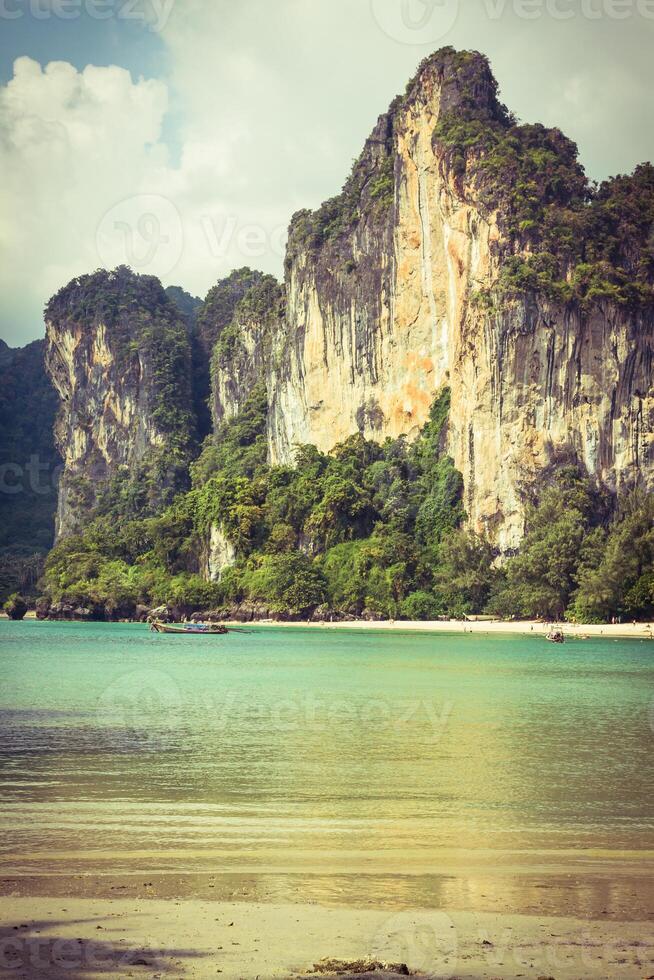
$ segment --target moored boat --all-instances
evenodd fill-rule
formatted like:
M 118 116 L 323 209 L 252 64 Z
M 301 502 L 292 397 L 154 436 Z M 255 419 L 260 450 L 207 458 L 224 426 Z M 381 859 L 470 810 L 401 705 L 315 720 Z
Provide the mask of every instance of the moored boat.
M 156 620 L 150 624 L 150 629 L 155 632 L 160 633 L 183 635 L 223 635 L 229 632 L 226 626 L 219 624 L 187 623 L 173 624 L 166 624 L 160 621 Z
M 565 642 L 565 637 L 563 631 L 559 629 L 552 629 L 547 635 L 547 640 L 553 643 L 561 644 Z

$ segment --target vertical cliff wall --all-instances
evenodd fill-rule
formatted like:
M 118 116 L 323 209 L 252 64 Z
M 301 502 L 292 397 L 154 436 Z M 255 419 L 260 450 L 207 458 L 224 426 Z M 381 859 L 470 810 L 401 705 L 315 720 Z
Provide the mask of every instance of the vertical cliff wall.
M 214 432 L 218 431 L 223 422 L 238 415 L 256 385 L 264 379 L 267 369 L 272 367 L 272 339 L 280 333 L 283 321 L 283 292 L 278 282 L 271 276 L 253 274 L 252 283 L 236 306 L 230 323 L 221 331 L 214 348 L 211 364 L 212 390 L 211 406 Z
M 651 290 L 646 281 L 638 296 L 628 296 L 622 284 L 630 272 L 619 243 L 597 240 L 583 172 L 576 161 L 576 149 L 557 130 L 518 126 L 497 98 L 496 84 L 483 56 L 446 49 L 426 61 L 406 92 L 379 121 L 342 193 L 315 213 L 301 212 L 292 221 L 286 269 L 287 313 L 284 328 L 276 335 L 267 374 L 270 401 L 269 442 L 272 461 L 292 460 L 293 443 L 311 442 L 326 450 L 357 430 L 374 439 L 413 433 L 424 423 L 435 394 L 446 384 L 453 391 L 449 447 L 464 480 L 469 520 L 504 549 L 516 546 L 522 534 L 525 493 L 542 469 L 563 458 L 577 460 L 610 489 L 638 481 L 650 487 L 654 484 Z M 641 181 L 651 216 L 654 184 L 648 172 Z M 615 229 L 616 239 L 643 236 L 646 228 Z M 573 215 L 561 219 L 560 245 L 549 231 L 559 213 Z M 623 262 L 615 277 L 602 267 L 612 261 Z M 579 254 L 572 254 L 568 239 L 577 235 Z M 636 240 L 623 253 L 641 246 Z
M 195 443 L 238 416 L 254 393 L 267 392 L 267 444 L 271 463 L 292 463 L 296 444 L 313 443 L 324 451 L 358 431 L 373 439 L 418 434 L 439 391 L 451 389 L 448 448 L 464 478 L 466 510 L 471 523 L 505 552 L 519 545 L 526 500 L 550 467 L 562 461 L 579 463 L 607 490 L 654 485 L 654 395 L 652 373 L 654 342 L 654 167 L 645 165 L 596 189 L 589 185 L 573 145 L 559 130 L 518 123 L 501 103 L 490 67 L 482 54 L 445 49 L 426 59 L 404 93 L 379 120 L 342 191 L 315 212 L 299 211 L 291 223 L 283 289 L 270 277 L 242 268 L 212 288 L 201 308 L 177 291 L 172 295 L 190 306 L 185 322 L 157 281 L 122 269 L 77 279 L 56 296 L 47 308 L 47 367 L 62 400 L 55 433 L 65 462 L 59 495 L 58 534 L 69 533 L 100 505 L 108 512 L 118 503 L 136 516 L 156 510 L 184 480 Z M 215 528 L 213 573 L 231 557 Z
M 187 330 L 177 310 L 155 278 L 135 275 L 122 267 L 112 272 L 99 272 L 73 281 L 53 298 L 46 309 L 46 366 L 61 401 L 54 434 L 65 465 L 60 481 L 56 528 L 57 536 L 68 534 L 89 518 L 104 496 L 123 496 L 123 504 L 139 515 L 155 509 L 181 484 L 195 430 L 191 391 L 191 355 Z M 118 478 L 123 487 L 109 486 Z

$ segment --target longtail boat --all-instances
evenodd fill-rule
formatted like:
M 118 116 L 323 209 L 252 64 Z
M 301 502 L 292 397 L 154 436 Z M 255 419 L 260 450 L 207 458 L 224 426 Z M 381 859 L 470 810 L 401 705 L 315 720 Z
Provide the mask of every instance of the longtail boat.
M 558 629 L 553 629 L 547 634 L 546 639 L 550 642 L 558 644 L 561 644 L 565 642 L 565 636 L 562 630 Z
M 149 625 L 152 632 L 182 635 L 223 635 L 230 632 L 226 626 L 219 624 L 186 623 L 176 624 L 168 624 L 155 620 Z

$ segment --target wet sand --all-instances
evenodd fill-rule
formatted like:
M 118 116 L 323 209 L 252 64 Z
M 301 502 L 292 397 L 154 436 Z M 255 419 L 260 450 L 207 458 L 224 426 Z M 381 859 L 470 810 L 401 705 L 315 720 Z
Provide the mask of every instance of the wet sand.
M 520 875 L 499 875 L 489 866 L 486 876 L 397 876 L 333 875 L 155 874 L 17 875 L 0 879 L 0 974 L 36 980 L 64 977 L 89 980 L 102 977 L 293 978 L 309 976 L 315 964 L 326 958 L 348 962 L 364 959 L 407 965 L 416 976 L 483 980 L 633 978 L 651 977 L 654 973 L 654 877 L 647 857 L 638 871 L 614 865 L 612 874 L 551 874 L 534 866 Z
M 654 972 L 654 927 L 651 920 L 600 918 L 589 920 L 566 916 L 525 915 L 421 909 L 366 909 L 363 894 L 361 907 L 328 907 L 320 905 L 129 898 L 102 899 L 5 897 L 0 900 L 2 973 L 24 978 L 160 977 L 289 978 L 309 975 L 315 963 L 326 957 L 349 961 L 363 957 L 404 964 L 421 976 L 483 979 L 552 978 L 556 980 L 650 977 Z

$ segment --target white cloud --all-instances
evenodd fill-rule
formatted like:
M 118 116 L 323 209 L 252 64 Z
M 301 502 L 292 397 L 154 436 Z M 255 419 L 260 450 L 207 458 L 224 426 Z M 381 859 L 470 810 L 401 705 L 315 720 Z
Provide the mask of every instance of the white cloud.
M 50 295 L 73 276 L 100 265 L 95 246 L 96 230 L 104 212 L 118 201 L 133 194 L 141 183 L 149 184 L 151 175 L 166 166 L 166 149 L 158 140 L 167 104 L 167 87 L 159 81 L 132 81 L 128 72 L 118 67 L 101 68 L 89 67 L 79 73 L 69 64 L 54 61 L 43 70 L 37 62 L 25 57 L 16 61 L 13 79 L 0 92 L 0 169 L 3 175 L 3 192 L 0 201 L 0 246 L 4 257 L 0 267 L 3 327 L 0 334 L 12 340 L 41 334 L 41 308 Z M 34 316 L 34 324 L 25 330 L 28 316 Z
M 649 76 L 654 20 L 559 20 L 546 16 L 546 3 L 537 20 L 516 17 L 513 4 L 494 5 L 502 16 L 490 17 L 490 0 L 461 0 L 453 28 L 433 45 L 402 43 L 378 12 L 397 0 L 176 0 L 160 35 L 168 55 L 165 79 L 136 81 L 123 69 L 90 67 L 81 72 L 59 61 L 44 68 L 27 58 L 17 60 L 14 77 L 0 92 L 0 162 L 4 181 L 0 209 L 2 315 L 0 337 L 26 340 L 41 334 L 40 311 L 51 293 L 75 274 L 136 256 L 136 267 L 202 295 L 215 280 L 235 266 L 247 264 L 281 274 L 283 233 L 294 210 L 317 203 L 338 191 L 375 120 L 411 76 L 421 58 L 439 43 L 483 50 L 490 56 L 505 102 L 525 120 L 557 125 L 578 142 L 591 177 L 629 170 L 639 161 L 653 156 Z M 164 118 L 175 143 L 169 148 L 161 132 Z M 430 6 L 413 0 L 416 14 Z

